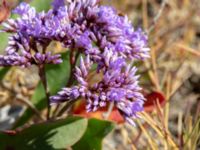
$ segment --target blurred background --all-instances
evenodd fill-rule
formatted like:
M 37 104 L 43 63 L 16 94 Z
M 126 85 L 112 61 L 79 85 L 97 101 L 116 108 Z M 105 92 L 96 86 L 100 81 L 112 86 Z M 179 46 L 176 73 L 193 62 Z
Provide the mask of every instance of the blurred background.
M 104 145 L 103 149 L 108 150 L 115 150 L 156 149 L 163 150 L 173 149 L 200 150 L 200 60 L 200 0 L 105 0 L 101 3 L 115 7 L 121 15 L 127 15 L 135 28 L 142 28 L 149 37 L 149 46 L 151 49 L 150 55 L 152 57 L 144 62 L 135 62 L 139 69 L 138 75 L 141 73 L 140 84 L 147 99 L 144 112 L 140 114 L 141 118 L 136 121 L 136 127 L 132 127 L 128 124 L 120 123 L 116 128 L 104 141 Z M 16 119 L 23 113 L 24 108 L 30 105 L 29 101 L 39 80 L 36 68 L 26 69 L 17 67 L 10 68 L 1 68 L 0 73 L 0 130 L 11 128 Z M 13 0 L 7 0 L 7 8 L 3 7 L 2 0 L 1 0 L 0 19 L 2 20 L 9 16 L 9 11 L 15 7 L 21 1 Z M 0 38 L 0 51 L 3 52 L 7 42 L 7 35 L 1 33 Z M 41 5 L 49 5 L 49 1 L 41 0 Z M 54 44 L 57 50 L 61 49 L 60 45 Z M 119 123 L 119 117 L 113 118 Z M 31 121 L 37 120 L 37 117 Z

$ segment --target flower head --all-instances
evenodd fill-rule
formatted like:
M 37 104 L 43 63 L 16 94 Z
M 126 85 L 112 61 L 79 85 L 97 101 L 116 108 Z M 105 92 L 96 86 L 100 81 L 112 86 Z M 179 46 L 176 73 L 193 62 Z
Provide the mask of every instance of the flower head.
M 74 74 L 78 83 L 78 85 L 63 89 L 56 95 L 51 97 L 51 102 L 56 103 L 66 101 L 76 100 L 78 96 L 86 100 L 87 105 L 86 106 L 87 111 L 95 111 L 100 107 L 105 107 L 109 102 L 114 102 L 119 110 L 127 121 L 132 124 L 134 124 L 131 118 L 137 117 L 137 112 L 143 111 L 143 104 L 144 98 L 140 91 L 141 89 L 138 84 L 138 80 L 139 76 L 135 75 L 137 70 L 136 67 L 133 67 L 126 62 L 135 59 L 144 59 L 148 57 L 147 37 L 142 31 L 141 29 L 135 30 L 132 26 L 127 16 L 120 16 L 114 8 L 107 6 L 99 6 L 96 0 L 79 0 L 72 2 L 67 6 L 62 6 L 57 10 L 57 14 L 67 14 L 59 21 L 63 22 L 62 27 L 58 28 L 63 33 L 61 37 L 60 31 L 56 36 L 56 39 L 63 42 L 66 47 L 75 48 L 85 54 L 85 58 L 81 57 L 80 62 L 80 66 L 76 68 Z M 91 84 L 88 80 L 89 73 L 93 64 L 97 64 L 97 76 L 101 77 L 100 81 L 91 85 Z
M 36 12 L 35 8 L 24 2 L 19 5 L 13 12 L 19 15 L 19 18 L 15 19 L 9 19 L 5 22 L 2 31 L 11 33 L 5 55 L 0 55 L 0 66 L 13 66 L 17 65 L 26 67 L 34 64 L 38 65 L 51 63 L 55 64 L 62 63 L 62 61 L 59 54 L 53 54 L 47 51 L 46 49 L 51 42 L 54 41 L 60 42 L 65 48 L 68 48 L 72 51 L 76 50 L 77 53 L 82 53 L 83 55 L 80 60 L 80 65 L 75 67 L 75 71 L 74 75 L 78 83 L 77 85 L 70 87 L 64 88 L 56 95 L 51 97 L 51 103 L 58 103 L 66 101 L 75 100 L 80 97 L 86 100 L 87 104 L 86 107 L 87 111 L 95 111 L 100 107 L 104 107 L 110 102 L 114 102 L 127 121 L 131 123 L 131 118 L 137 117 L 137 112 L 142 111 L 142 109 L 144 98 L 140 91 L 141 89 L 138 84 L 138 80 L 139 76 L 136 75 L 137 68 L 127 63 L 137 59 L 142 60 L 150 56 L 148 54 L 149 49 L 147 45 L 147 37 L 141 29 L 135 30 L 132 25 L 127 16 L 119 15 L 117 11 L 112 6 L 99 6 L 99 0 L 76 0 L 69 2 L 65 6 L 65 0 L 54 0 L 52 3 L 53 8 L 46 12 Z M 88 78 L 91 69 L 93 64 L 97 65 L 96 74 L 100 77 L 99 81 L 91 85 Z
M 52 103 L 56 103 L 63 100 L 63 97 L 65 97 L 65 100 L 74 100 L 75 95 L 79 96 L 86 100 L 86 108 L 88 112 L 92 111 L 96 111 L 99 107 L 105 107 L 109 102 L 114 102 L 119 110 L 125 118 L 131 124 L 131 118 L 137 117 L 137 112 L 142 111 L 144 98 L 140 91 L 141 89 L 138 84 L 138 77 L 140 76 L 135 75 L 137 69 L 126 64 L 121 58 L 116 55 L 112 54 L 114 52 L 109 51 L 114 57 L 109 57 L 109 55 L 103 56 L 109 58 L 103 58 L 107 61 L 106 63 L 108 64 L 103 67 L 105 68 L 101 68 L 99 73 L 97 73 L 97 77 L 102 75 L 102 79 L 98 82 L 92 85 L 88 83 L 87 79 L 92 63 L 90 57 L 91 56 L 87 56 L 84 61 L 81 57 L 80 67 L 76 67 L 75 75 L 77 80 L 79 84 L 76 86 L 69 88 L 67 92 L 65 90 L 61 90 L 56 96 L 52 96 L 51 99 Z M 72 89 L 76 89 L 76 93 L 72 93 Z M 114 66 L 113 68 L 113 64 L 115 64 Z

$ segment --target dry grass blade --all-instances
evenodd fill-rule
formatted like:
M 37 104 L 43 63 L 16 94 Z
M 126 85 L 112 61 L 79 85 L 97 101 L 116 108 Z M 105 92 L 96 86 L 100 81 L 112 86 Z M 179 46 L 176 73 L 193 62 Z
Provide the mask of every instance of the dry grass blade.
M 39 118 L 40 119 L 42 120 L 40 121 L 45 121 L 46 119 L 45 118 L 39 110 L 37 110 L 37 109 L 29 100 L 18 94 L 16 98 L 30 108 Z
M 155 27 L 156 24 L 161 16 L 166 5 L 168 1 L 169 0 L 163 0 L 161 4 L 161 6 L 157 14 L 153 19 L 153 23 L 152 24 L 149 28 L 147 32 L 148 34 L 152 32 Z
M 198 142 L 197 141 L 200 137 L 200 128 L 199 130 L 200 122 L 200 118 L 198 119 L 194 126 L 192 126 L 192 120 L 190 117 L 189 121 L 190 119 L 189 128 L 189 133 L 190 133 L 186 138 L 185 142 L 184 143 L 184 149 L 189 147 L 190 148 L 196 146 L 196 143 L 194 142 Z M 194 138 L 195 136 L 196 134 L 196 138 Z
M 175 44 L 175 46 L 179 48 L 179 49 L 190 53 L 196 56 L 200 57 L 200 50 L 196 50 L 189 47 L 185 45 L 178 43 L 180 44 Z
M 163 131 L 160 127 L 147 113 L 143 112 L 142 111 L 141 116 L 148 124 L 151 128 L 155 130 L 158 135 L 162 138 L 165 138 L 165 133 L 163 133 Z M 177 149 L 178 148 L 174 141 L 173 141 L 171 136 L 170 136 L 168 132 L 169 137 L 168 135 L 168 139 L 169 143 L 170 144 L 172 148 Z
M 137 122 L 140 128 L 146 137 L 150 147 L 153 149 L 151 150 L 158 150 L 158 149 L 155 142 L 153 140 L 148 132 L 142 124 L 138 121 Z

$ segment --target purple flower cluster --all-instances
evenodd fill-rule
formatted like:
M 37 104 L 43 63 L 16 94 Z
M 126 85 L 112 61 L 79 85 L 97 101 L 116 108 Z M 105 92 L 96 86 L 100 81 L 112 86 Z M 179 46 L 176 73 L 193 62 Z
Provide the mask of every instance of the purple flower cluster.
M 113 102 L 117 105 L 116 106 L 124 117 L 126 121 L 133 125 L 134 125 L 132 118 L 137 118 L 137 112 L 143 111 L 143 104 L 145 99 L 141 93 L 141 89 L 138 84 L 138 80 L 139 76 L 135 74 L 137 70 L 136 67 L 131 67 L 131 64 L 128 65 L 125 60 L 122 56 L 118 56 L 118 54 L 109 49 L 105 49 L 101 57 L 101 64 L 102 62 L 101 69 L 97 69 L 97 76 L 101 76 L 100 81 L 91 85 L 88 81 L 88 75 L 90 70 L 92 66 L 95 62 L 91 59 L 90 55 L 87 55 L 84 60 L 81 56 L 80 63 L 80 67 L 76 67 L 75 71 L 75 75 L 79 85 L 74 86 L 70 88 L 64 88 L 56 95 L 51 97 L 51 103 L 58 103 L 72 100 L 76 100 L 77 98 L 81 97 L 86 100 L 87 106 L 86 104 L 86 109 L 88 112 L 95 111 L 101 107 L 105 107 L 108 103 Z
M 53 55 L 51 52 L 46 52 L 46 48 L 53 39 L 53 38 L 48 35 L 50 35 L 50 31 L 46 29 L 46 27 L 45 22 L 49 22 L 48 21 L 47 15 L 43 12 L 39 13 L 36 12 L 35 8 L 32 7 L 26 3 L 22 3 L 12 12 L 19 15 L 20 17 L 16 19 L 9 19 L 5 22 L 3 24 L 4 28 L 1 30 L 4 32 L 12 33 L 11 34 L 8 41 L 8 45 L 6 49 L 6 55 L 0 55 L 0 66 L 20 66 L 27 67 L 31 65 L 32 64 L 38 64 L 36 65 L 45 64 L 51 64 L 49 63 L 57 64 L 62 62 L 61 57 L 60 59 L 60 54 Z
M 75 100 L 80 97 L 84 98 L 87 103 L 86 107 L 88 111 L 95 111 L 100 107 L 104 107 L 110 102 L 114 102 L 127 121 L 133 123 L 131 119 L 137 116 L 137 112 L 142 111 L 144 98 L 140 92 L 141 89 L 138 84 L 138 76 L 135 75 L 137 69 L 128 64 L 136 59 L 142 60 L 148 57 L 147 36 L 143 33 L 141 29 L 135 30 L 132 25 L 127 16 L 119 15 L 115 9 L 109 6 L 99 6 L 99 0 L 74 0 L 71 2 L 66 2 L 63 0 L 54 0 L 52 3 L 53 8 L 46 12 L 41 12 L 37 13 L 35 9 L 26 3 L 21 3 L 13 12 L 19 15 L 20 17 L 16 19 L 10 19 L 5 22 L 2 31 L 12 33 L 8 43 L 5 56 L 0 56 L 0 66 L 16 65 L 27 66 L 32 64 L 61 63 L 60 54 L 54 55 L 46 51 L 46 47 L 53 41 L 61 42 L 64 47 L 85 55 L 81 59 L 79 67 L 76 67 L 74 75 L 78 81 L 78 85 L 67 88 L 63 88 L 58 94 L 50 98 L 52 103 L 57 103 L 66 101 Z M 88 79 L 89 72 L 94 64 L 97 64 L 97 75 L 102 76 L 100 81 L 92 85 L 89 84 Z
M 101 76 L 100 81 L 91 85 L 88 81 L 88 75 L 93 63 L 94 63 L 89 55 L 87 55 L 84 60 L 81 56 L 80 63 L 80 67 L 76 67 L 75 71 L 75 75 L 77 80 L 79 84 L 70 88 L 64 88 L 56 95 L 51 97 L 51 103 L 57 103 L 71 100 L 75 100 L 80 97 L 86 100 L 87 103 L 86 108 L 87 112 L 94 111 L 101 107 L 105 107 L 108 103 L 113 102 L 115 103 L 117 107 L 124 117 L 129 123 L 134 124 L 131 118 L 133 117 L 137 117 L 137 112 L 142 111 L 143 107 L 144 98 L 140 91 L 141 89 L 138 84 L 138 80 L 139 76 L 135 74 L 137 70 L 136 67 L 132 67 L 126 63 L 124 58 L 119 56 L 111 50 L 107 49 L 102 55 L 102 62 L 104 62 L 104 66 L 98 71 L 98 75 Z
M 38 58 L 44 58 L 44 52 L 38 52 L 37 46 L 45 47 L 48 46 L 51 41 L 60 41 L 65 47 L 78 49 L 83 52 L 91 55 L 95 55 L 103 52 L 105 48 L 109 48 L 111 50 L 116 52 L 125 58 L 132 58 L 143 59 L 147 57 L 149 49 L 146 45 L 147 41 L 147 37 L 139 30 L 135 31 L 132 26 L 127 17 L 118 15 L 116 10 L 114 8 L 106 6 L 98 6 L 98 0 L 76 0 L 70 3 L 66 6 L 63 0 L 56 0 L 52 2 L 53 8 L 46 12 L 37 13 L 35 9 L 26 3 L 22 3 L 12 12 L 19 15 L 21 18 L 14 19 L 10 19 L 5 22 L 3 31 L 12 33 L 8 43 L 9 44 L 6 52 L 6 57 L 1 56 L 1 65 L 19 65 L 26 66 L 29 64 L 37 64 L 37 62 L 50 63 L 61 63 L 60 57 L 49 54 L 45 55 L 45 60 L 38 60 Z M 32 52 L 40 54 L 40 57 L 35 57 Z M 26 61 L 20 61 L 19 58 L 21 58 Z M 29 56 L 26 56 L 28 52 Z

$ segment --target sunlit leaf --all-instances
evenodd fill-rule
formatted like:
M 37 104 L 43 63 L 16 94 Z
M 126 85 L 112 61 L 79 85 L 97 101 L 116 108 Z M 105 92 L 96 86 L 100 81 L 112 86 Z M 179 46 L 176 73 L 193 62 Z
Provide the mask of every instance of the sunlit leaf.
M 23 130 L 16 134 L 0 133 L 0 146 L 2 150 L 12 149 L 15 150 L 36 150 L 34 149 L 41 150 L 52 150 L 59 149 L 59 150 L 63 149 L 63 150 L 73 145 L 78 141 L 79 141 L 85 132 L 87 128 L 87 123 L 88 123 L 87 119 L 76 117 L 69 117 L 69 118 L 52 122 L 45 123 L 33 125 L 30 127 Z
M 32 0 L 31 4 L 30 2 L 31 6 L 35 7 L 38 12 L 39 10 L 39 12 L 44 10 L 45 11 L 46 11 L 50 8 L 51 4 L 52 1 L 50 0 Z
M 90 119 L 88 123 L 88 127 L 84 135 L 81 139 L 81 140 L 76 143 L 72 148 L 74 149 L 72 150 L 101 150 L 102 148 L 102 141 L 105 136 L 113 129 L 114 125 L 112 122 L 98 120 L 96 119 Z
M 0 53 L 2 54 L 4 50 L 7 45 L 8 38 L 8 34 L 6 33 L 0 33 Z

